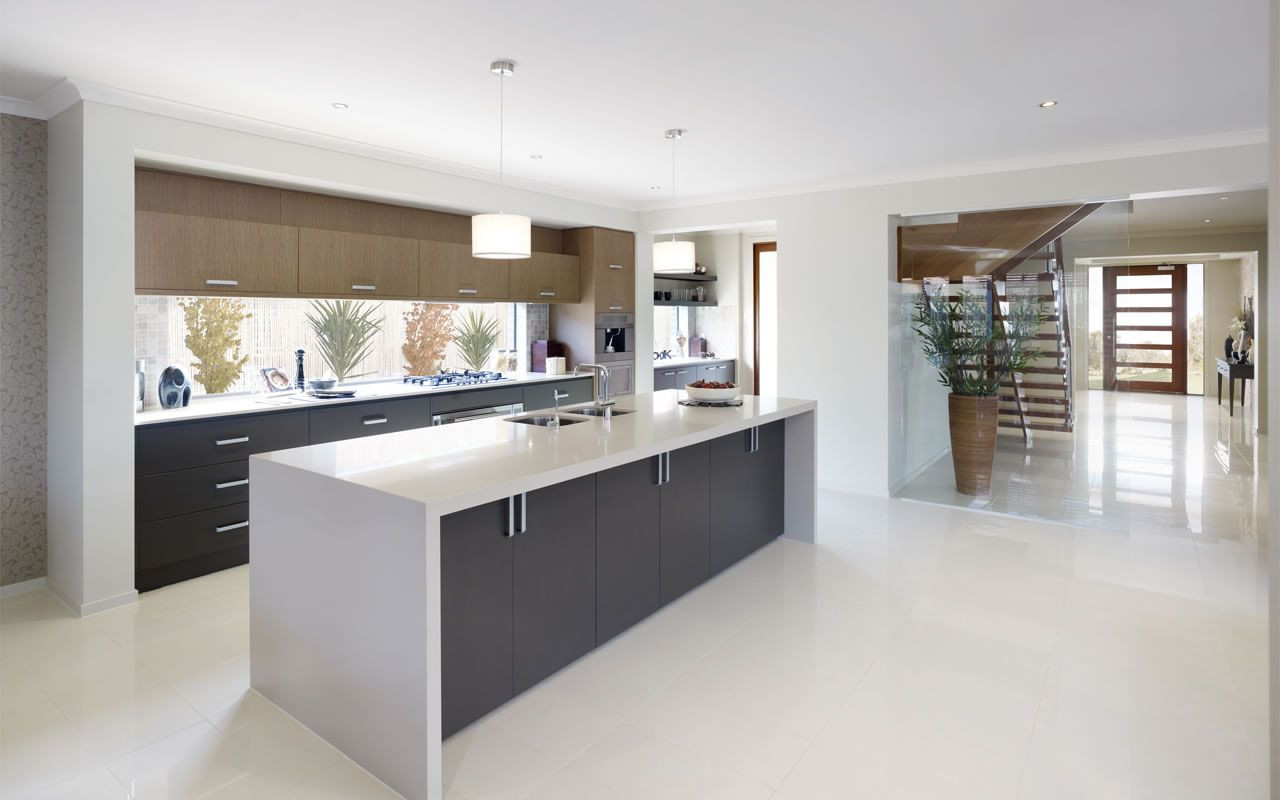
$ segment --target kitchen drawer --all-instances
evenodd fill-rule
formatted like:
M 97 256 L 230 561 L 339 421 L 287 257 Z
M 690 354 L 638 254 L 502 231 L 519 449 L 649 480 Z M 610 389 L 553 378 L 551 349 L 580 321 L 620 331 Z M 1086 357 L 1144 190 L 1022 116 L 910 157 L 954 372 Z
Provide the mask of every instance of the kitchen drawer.
M 136 519 L 139 524 L 189 513 L 249 501 L 249 468 L 247 458 L 232 462 L 140 477 L 136 482 Z
M 136 567 L 140 571 L 243 547 L 249 543 L 249 503 L 240 504 L 178 516 L 138 525 L 136 529 Z
M 252 454 L 308 445 L 308 422 L 306 410 L 217 419 L 183 424 L 149 426 L 137 428 L 135 460 L 137 475 L 148 475 L 245 459 Z
M 393 400 L 368 402 L 318 409 L 310 411 L 310 443 L 317 444 L 431 426 L 431 403 L 426 396 Z
M 431 403 L 433 415 L 462 410 L 523 403 L 524 391 L 519 385 L 499 388 L 466 390 L 439 396 L 432 396 Z
M 735 379 L 735 364 L 731 361 L 697 366 L 697 379 L 702 380 L 725 382 L 733 382 Z
M 661 388 L 683 390 L 687 384 L 698 379 L 698 367 L 690 365 L 655 368 L 655 391 Z M 667 376 L 668 372 L 673 374 Z
M 573 380 L 550 382 L 526 386 L 523 391 L 524 411 L 552 408 L 555 404 L 552 393 L 557 391 L 569 393 L 569 397 L 560 401 L 561 407 L 573 404 L 588 402 L 593 399 L 592 392 L 593 381 L 589 375 Z

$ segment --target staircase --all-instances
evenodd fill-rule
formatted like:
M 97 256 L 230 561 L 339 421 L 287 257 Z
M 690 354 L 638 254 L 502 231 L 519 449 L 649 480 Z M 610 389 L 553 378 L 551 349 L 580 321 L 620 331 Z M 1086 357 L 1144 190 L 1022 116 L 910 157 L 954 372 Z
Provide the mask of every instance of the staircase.
M 1039 298 L 1048 314 L 1035 337 L 1040 354 L 1024 371 L 1007 377 L 1001 384 L 998 424 L 1000 428 L 1021 430 L 1028 441 L 1031 431 L 1071 432 L 1073 428 L 1070 319 L 1065 289 L 1065 272 L 1062 266 L 1061 240 L 1055 240 L 1046 251 L 1046 271 L 1030 273 L 1011 273 L 995 283 L 997 318 L 1002 321 L 1010 298 L 1028 295 Z

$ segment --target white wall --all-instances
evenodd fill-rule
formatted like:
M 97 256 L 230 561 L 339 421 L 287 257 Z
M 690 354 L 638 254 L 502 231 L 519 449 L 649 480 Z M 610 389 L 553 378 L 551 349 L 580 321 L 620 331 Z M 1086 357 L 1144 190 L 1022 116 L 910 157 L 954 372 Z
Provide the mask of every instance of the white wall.
M 1255 188 L 1266 182 L 1267 148 L 1260 144 L 1102 161 L 984 175 L 716 203 L 641 213 L 640 228 L 651 232 L 676 227 L 685 230 L 710 229 L 747 220 L 776 219 L 780 259 L 779 302 L 780 393 L 786 396 L 815 398 L 820 405 L 818 440 L 819 481 L 823 486 L 884 495 L 915 468 L 905 446 L 907 392 L 897 373 L 913 344 L 901 319 L 901 292 L 893 272 L 894 239 L 890 215 L 911 215 L 1121 198 L 1144 194 L 1200 192 L 1224 188 Z M 832 348 L 847 341 L 856 357 L 836 358 Z M 945 415 L 945 406 L 932 412 Z
M 1269 525 L 1270 510 L 1280 508 L 1280 449 L 1280 436 L 1267 436 L 1268 474 L 1266 492 L 1267 503 L 1259 519 L 1260 529 L 1271 533 L 1268 555 L 1270 567 L 1269 639 L 1270 737 L 1270 794 L 1272 798 L 1280 797 L 1280 547 L 1275 546 L 1275 528 Z M 1270 0 L 1270 124 L 1269 153 L 1270 157 L 1269 226 L 1269 248 L 1272 253 L 1280 252 L 1280 215 L 1276 212 L 1280 204 L 1280 0 Z M 1262 354 L 1267 375 L 1280 375 L 1280 347 L 1269 346 L 1271 342 L 1280 342 L 1280 313 L 1266 315 L 1264 339 L 1267 343 Z M 1280 310 L 1280 280 L 1263 280 L 1268 309 Z M 1280 392 L 1267 392 L 1267 418 L 1280 419 Z
M 49 472 L 49 584 L 74 609 L 87 614 L 133 598 L 133 425 L 132 388 L 134 257 L 134 160 L 191 166 L 278 183 L 427 206 L 475 210 L 496 207 L 498 187 L 492 183 L 237 130 L 93 102 L 79 102 L 50 121 Z M 504 203 L 546 223 L 636 229 L 634 212 L 508 187 Z M 649 247 L 637 247 L 637 270 L 640 275 L 650 270 Z

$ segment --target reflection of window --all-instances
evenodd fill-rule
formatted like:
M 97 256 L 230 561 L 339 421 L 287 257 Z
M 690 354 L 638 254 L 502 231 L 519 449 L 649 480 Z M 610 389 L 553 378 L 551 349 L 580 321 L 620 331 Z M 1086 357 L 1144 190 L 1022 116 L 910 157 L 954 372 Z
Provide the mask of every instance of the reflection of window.
M 653 334 L 655 351 L 669 350 L 676 356 L 685 354 L 678 343 L 678 338 L 682 335 L 687 339 L 691 334 L 693 309 L 682 306 L 655 306 L 654 311 L 654 329 Z

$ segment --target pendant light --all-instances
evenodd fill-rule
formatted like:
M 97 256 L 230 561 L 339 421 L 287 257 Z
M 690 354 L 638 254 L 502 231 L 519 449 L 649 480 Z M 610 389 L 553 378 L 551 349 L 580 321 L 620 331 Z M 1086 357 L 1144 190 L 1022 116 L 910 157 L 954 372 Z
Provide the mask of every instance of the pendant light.
M 674 223 L 670 241 L 664 240 L 655 242 L 653 246 L 653 267 L 655 273 L 692 273 L 695 269 L 695 244 L 690 241 L 676 241 Z M 676 199 L 676 143 L 687 131 L 683 129 L 667 129 L 663 135 L 672 142 L 672 205 L 674 210 Z
M 472 257 L 486 259 L 525 259 L 531 257 L 531 219 L 527 216 L 503 213 L 501 209 L 498 213 L 472 215 Z M 490 63 L 490 72 L 499 77 L 500 96 L 499 151 L 499 190 L 500 208 L 503 191 L 504 98 L 503 87 L 505 78 L 514 75 L 514 62 L 503 60 Z

